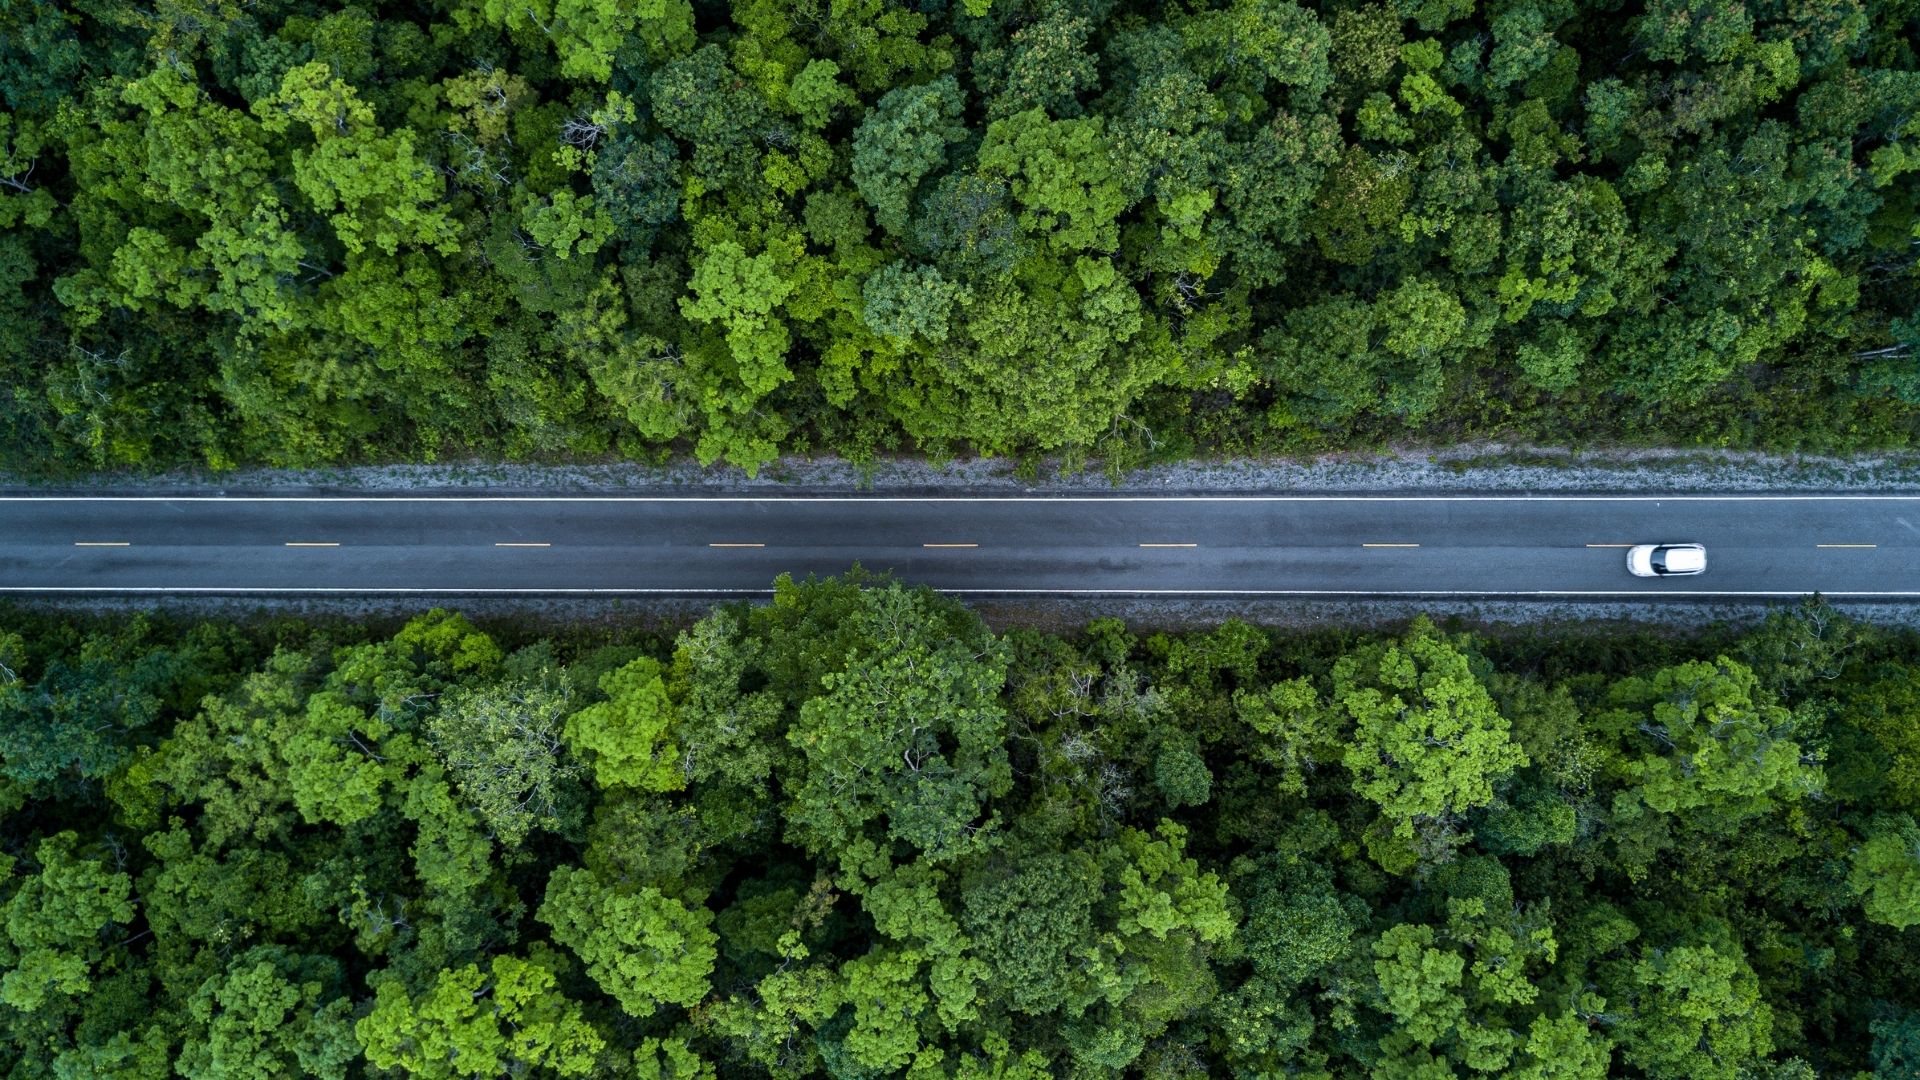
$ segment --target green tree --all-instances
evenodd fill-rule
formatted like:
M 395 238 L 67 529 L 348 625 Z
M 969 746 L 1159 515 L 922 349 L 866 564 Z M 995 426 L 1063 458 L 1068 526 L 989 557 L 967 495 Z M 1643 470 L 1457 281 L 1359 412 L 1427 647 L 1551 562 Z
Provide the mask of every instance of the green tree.
M 943 169 L 950 146 L 963 140 L 967 131 L 961 119 L 965 105 L 958 82 L 948 74 L 922 86 L 903 87 L 887 92 L 861 122 L 853 135 L 851 174 L 856 189 L 873 210 L 875 221 L 883 230 L 898 236 L 907 235 L 915 192 L 921 181 Z
M 601 787 L 628 786 L 661 792 L 679 790 L 686 782 L 679 763 L 680 752 L 667 734 L 674 716 L 660 663 L 644 656 L 600 677 L 597 684 L 608 699 L 575 712 L 565 721 L 564 736 L 566 744 L 590 764 Z
M 1328 972 L 1352 951 L 1368 912 L 1362 900 L 1339 891 L 1326 867 L 1297 858 L 1265 858 L 1246 868 L 1245 915 L 1240 932 L 1246 956 L 1256 976 L 1289 993 Z
M 1640 749 L 1621 764 L 1637 798 L 1659 813 L 1687 815 L 1705 827 L 1726 832 L 1753 817 L 1819 792 L 1825 784 L 1818 753 L 1803 748 L 1795 738 L 1796 719 L 1788 710 L 1772 702 L 1751 669 L 1724 656 L 1713 662 L 1695 661 L 1658 671 L 1651 679 L 1624 679 L 1611 691 L 1611 700 L 1632 710 L 1617 714 L 1614 722 L 1624 731 L 1632 723 L 1630 743 Z
M 924 266 L 908 266 L 895 262 L 882 267 L 868 278 L 863 286 L 863 320 L 877 334 L 904 343 L 917 339 L 935 345 L 945 342 L 949 335 L 950 315 L 956 303 L 969 295 L 965 289 L 944 279 L 936 268 Z
M 175 1066 L 181 1076 L 194 1080 L 264 1080 L 294 1074 L 330 1080 L 344 1080 L 361 1053 L 352 1036 L 352 1000 L 340 993 L 345 977 L 338 963 L 329 958 L 296 955 L 279 946 L 258 946 L 233 959 L 225 973 L 205 981 L 187 1004 L 193 1026 Z
M 372 1012 L 355 1023 L 355 1032 L 371 1064 L 426 1080 L 458 1080 L 462 1078 L 593 1075 L 605 1041 L 580 1008 L 555 987 L 560 959 L 537 945 L 530 957 L 496 956 L 485 966 L 470 964 L 456 970 L 441 971 L 424 994 L 412 998 L 398 980 L 380 981 Z
M 1355 777 L 1355 791 L 1377 804 L 1397 835 L 1412 839 L 1417 825 L 1446 823 L 1494 798 L 1494 785 L 1528 761 L 1523 751 L 1511 741 L 1509 725 L 1472 669 L 1467 654 L 1423 618 L 1399 642 L 1340 660 L 1333 673 L 1334 698 L 1356 725 L 1342 762 Z
M 751 184 L 762 162 L 753 144 L 757 134 L 774 125 L 765 96 L 753 92 L 718 45 L 709 44 L 673 60 L 649 79 L 649 100 L 658 123 L 666 132 L 691 146 L 690 172 L 705 184 L 722 190 L 740 184 Z
M 907 388 L 889 402 L 907 431 L 921 438 L 943 442 L 957 439 L 998 452 L 1088 446 L 1113 427 L 1136 399 L 1168 373 L 1172 362 L 1157 328 L 1146 319 L 1139 296 L 1108 259 L 1078 258 L 1070 264 L 1044 267 L 1029 287 L 1003 283 L 969 295 L 958 305 L 957 327 L 938 351 L 913 357 Z M 1053 356 L 1056 362 L 1040 368 L 1026 363 L 1026 357 Z
M 104 937 L 135 918 L 131 881 L 127 874 L 110 870 L 101 859 L 79 855 L 80 835 L 66 830 L 41 841 L 34 850 L 35 871 L 15 876 L 4 913 L 8 949 L 0 979 L 0 1002 L 25 1011 L 60 1007 L 62 1000 L 84 995 L 94 988 L 93 974 L 112 949 Z
M 1025 230 L 1053 250 L 1063 253 L 1114 251 L 1119 246 L 1118 221 L 1127 204 L 1112 157 L 1112 148 L 1103 122 L 1099 119 L 1055 120 L 1036 108 L 990 123 L 977 158 L 982 174 L 1005 179 L 1016 203 L 1023 209 L 1020 220 Z
M 267 132 L 286 133 L 295 123 L 307 126 L 313 139 L 312 148 L 294 151 L 294 183 L 318 211 L 328 214 L 336 235 L 348 253 L 361 253 L 370 246 L 392 257 L 404 243 L 449 252 L 456 248 L 455 229 L 433 171 L 418 153 L 412 131 L 384 133 L 375 120 L 374 112 L 350 85 L 335 77 L 326 63 L 316 62 L 289 69 L 277 94 L 253 106 Z
M 1648 948 L 1634 961 L 1622 1001 L 1631 1012 L 1620 1036 L 1624 1060 L 1649 1075 L 1732 1079 L 1752 1072 L 1771 1051 L 1772 1008 L 1760 997 L 1758 980 L 1736 943 L 1710 929 L 1701 939 L 1667 948 Z
M 1180 30 L 1197 72 L 1207 79 L 1241 79 L 1251 72 L 1288 89 L 1287 101 L 1298 104 L 1317 101 L 1334 81 L 1327 61 L 1332 39 L 1326 26 L 1310 10 L 1284 0 L 1237 0 L 1226 7 L 1196 11 L 1180 23 Z
M 585 964 L 588 975 L 628 1013 L 639 1018 L 649 1017 L 663 1004 L 691 1006 L 707 994 L 716 954 L 711 912 L 703 907 L 691 908 L 651 887 L 619 890 L 608 887 L 589 873 L 563 866 L 551 875 L 538 918 L 553 929 L 554 940 L 570 949 Z
M 1868 830 L 1866 838 L 1852 852 L 1849 886 L 1861 896 L 1867 918 L 1902 930 L 1920 922 L 1920 829 L 1909 814 L 1877 816 Z
M 463 797 L 504 846 L 518 846 L 534 828 L 555 829 L 561 827 L 579 767 L 566 752 L 561 732 L 571 699 L 564 682 L 544 671 L 539 676 L 474 687 L 460 687 L 447 695 L 426 725 L 433 747 Z
M 524 34 L 538 33 L 533 40 L 547 39 L 558 58 L 562 75 L 604 82 L 610 77 L 616 52 L 630 36 L 643 41 L 650 53 L 669 55 L 688 49 L 694 41 L 694 14 L 686 0 L 648 0 L 639 4 L 626 5 L 586 0 L 539 0 L 532 4 L 514 4 L 493 0 L 457 5 L 452 12 L 457 23 L 469 26 L 481 20 Z
M 211 626 L 198 629 L 177 643 L 162 643 L 144 619 L 136 619 L 113 632 L 87 633 L 70 652 L 54 653 L 33 667 L 34 652 L 18 634 L 0 637 L 0 775 L 30 785 L 47 785 L 65 779 L 103 777 L 125 766 L 139 744 L 152 739 L 154 726 L 217 686 L 201 669 L 218 664 L 234 642 Z
M 963 886 L 964 923 L 976 953 L 991 971 L 991 982 L 1013 1012 L 1043 1015 L 1070 1003 L 1083 1009 L 1091 996 L 1085 976 L 1072 974 L 1086 970 L 1094 948 L 1094 906 L 1100 898 L 1100 876 L 1096 862 L 1084 852 L 1038 854 L 1008 866 L 983 866 L 977 878 Z
M 857 641 L 838 670 L 821 674 L 819 694 L 805 701 L 785 738 L 800 752 L 803 768 L 787 789 L 791 799 L 786 813 L 791 832 L 811 849 L 831 855 L 845 851 L 868 832 L 911 847 L 921 859 L 938 862 L 979 849 L 995 828 L 987 803 L 1007 790 L 1011 781 L 1004 743 L 1006 717 L 996 698 L 1004 679 L 1004 657 L 975 620 L 925 593 L 892 585 L 864 592 L 845 629 Z
M 1003 45 L 995 41 L 978 51 L 973 58 L 976 85 L 985 89 L 987 118 L 992 121 L 1031 109 L 1039 109 L 1061 119 L 1081 115 L 1080 97 L 1100 82 L 1097 59 L 1088 45 L 1094 22 L 1071 8 L 1055 6 L 1030 23 L 1014 28 Z

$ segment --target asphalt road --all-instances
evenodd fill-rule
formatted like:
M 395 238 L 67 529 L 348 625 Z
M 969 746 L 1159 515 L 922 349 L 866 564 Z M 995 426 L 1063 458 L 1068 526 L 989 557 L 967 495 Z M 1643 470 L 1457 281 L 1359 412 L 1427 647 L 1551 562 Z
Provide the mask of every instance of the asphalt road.
M 955 593 L 1427 596 L 1750 597 L 1920 598 L 1920 495 L 1575 496 L 651 497 L 599 496 L 64 496 L 0 495 L 0 591 L 17 593 L 392 594 L 762 594 L 779 572 L 837 574 L 856 564 Z M 1684 540 L 1708 546 L 1709 572 L 1693 578 L 1636 580 L 1623 568 L 1626 545 Z

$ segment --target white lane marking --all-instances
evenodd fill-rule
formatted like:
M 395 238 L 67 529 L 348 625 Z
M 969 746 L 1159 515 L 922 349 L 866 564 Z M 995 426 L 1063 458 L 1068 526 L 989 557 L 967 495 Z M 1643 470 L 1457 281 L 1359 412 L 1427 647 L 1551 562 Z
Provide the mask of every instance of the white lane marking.
M 1651 600 L 1667 597 L 1756 597 L 1789 598 L 1811 596 L 1870 599 L 1920 597 L 1920 591 L 1794 591 L 1738 590 L 1716 591 L 1684 590 L 1633 591 L 1627 590 L 1393 590 L 1231 589 L 935 588 L 939 592 L 961 595 L 1059 595 L 1280 596 L 1313 595 L 1377 597 L 1419 596 L 1436 597 L 1624 597 Z M 234 587 L 202 586 L 180 587 L 28 586 L 0 585 L 0 593 L 245 594 L 543 595 L 637 594 L 656 595 L 774 595 L 770 588 L 685 587 L 677 588 L 468 588 L 380 587 Z
M 72 546 L 79 547 L 131 547 L 130 542 L 85 541 L 76 541 Z
M 552 546 L 549 542 L 495 542 L 494 547 L 519 548 L 548 548 Z
M 708 543 L 709 548 L 761 548 L 765 547 L 765 543 Z
M 1626 543 L 1589 543 L 1585 545 L 1588 548 L 1630 548 L 1637 545 Z
M 338 542 L 287 542 L 282 546 L 293 548 L 336 548 L 342 545 Z
M 968 549 L 980 547 L 978 543 L 924 543 L 920 546 L 924 548 L 949 549 Z
M 1877 548 L 1878 544 L 1836 543 L 1831 543 L 1827 544 L 1816 544 L 1816 548 L 1831 549 L 1873 549 Z
M 340 502 L 411 503 L 458 502 L 497 503 L 527 502 L 632 503 L 664 502 L 671 503 L 851 502 L 856 503 L 972 503 L 995 502 L 1023 503 L 1128 502 L 1164 503 L 1181 502 L 1608 502 L 1782 502 L 1857 501 L 1920 502 L 1920 494 L 1755 494 L 1733 495 L 1699 494 L 1630 495 L 1183 495 L 1115 496 L 1026 495 L 1012 496 L 858 496 L 820 495 L 718 496 L 478 496 L 449 494 L 430 496 L 256 496 L 199 495 L 157 496 L 0 495 L 0 502 L 218 502 L 313 503 Z
M 1141 543 L 1137 545 L 1141 548 L 1198 548 L 1197 543 Z
M 1417 548 L 1421 546 L 1417 543 L 1364 543 L 1360 546 L 1364 548 Z

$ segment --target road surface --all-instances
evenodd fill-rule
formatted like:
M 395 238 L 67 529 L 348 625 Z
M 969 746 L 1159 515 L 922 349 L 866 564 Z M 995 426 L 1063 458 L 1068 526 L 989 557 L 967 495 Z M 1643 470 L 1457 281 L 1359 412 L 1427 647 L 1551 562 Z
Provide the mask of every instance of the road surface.
M 461 494 L 424 496 L 0 496 L 0 592 L 136 594 L 753 595 L 767 593 L 776 574 L 840 574 L 856 564 L 958 594 L 1097 594 L 1757 598 L 1822 593 L 1837 599 L 1920 598 L 1920 495 L 1562 496 L 658 497 Z M 1699 577 L 1642 581 L 1626 574 L 1625 547 L 1636 543 L 1685 541 L 1707 545 L 1710 570 Z

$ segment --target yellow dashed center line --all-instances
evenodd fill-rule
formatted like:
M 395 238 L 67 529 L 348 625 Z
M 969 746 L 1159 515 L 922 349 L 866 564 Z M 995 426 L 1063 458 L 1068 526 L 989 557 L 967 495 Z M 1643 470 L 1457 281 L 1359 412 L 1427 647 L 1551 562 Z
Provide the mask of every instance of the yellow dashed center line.
M 111 542 L 103 541 L 78 541 L 73 544 L 77 547 L 130 547 L 130 542 L 118 541 Z
M 711 548 L 763 548 L 765 543 L 711 543 L 707 545 Z
M 923 543 L 923 548 L 976 548 L 980 545 L 976 543 Z
M 494 547 L 519 548 L 548 548 L 552 546 L 549 542 L 495 542 Z
M 1877 544 L 1817 544 L 1816 548 L 1858 549 L 1872 549 L 1877 548 Z
M 334 548 L 342 545 L 338 542 L 286 542 L 283 546 L 295 548 Z
M 1363 543 L 1363 548 L 1417 548 L 1421 546 L 1416 543 Z

